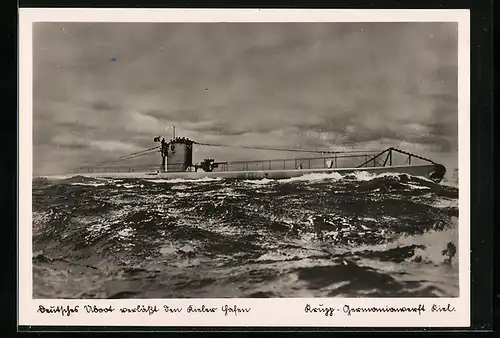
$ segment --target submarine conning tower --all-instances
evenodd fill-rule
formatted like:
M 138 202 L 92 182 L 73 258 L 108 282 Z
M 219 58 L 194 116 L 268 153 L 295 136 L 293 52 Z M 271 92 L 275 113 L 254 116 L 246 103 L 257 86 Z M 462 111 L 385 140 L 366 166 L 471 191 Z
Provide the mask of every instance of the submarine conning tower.
M 159 141 L 159 137 L 154 140 L 161 143 L 160 149 L 162 158 L 161 171 L 164 172 L 185 172 L 188 168 L 193 166 L 193 144 L 196 143 L 187 138 L 183 137 L 179 137 L 173 138 L 167 142 L 164 138 Z

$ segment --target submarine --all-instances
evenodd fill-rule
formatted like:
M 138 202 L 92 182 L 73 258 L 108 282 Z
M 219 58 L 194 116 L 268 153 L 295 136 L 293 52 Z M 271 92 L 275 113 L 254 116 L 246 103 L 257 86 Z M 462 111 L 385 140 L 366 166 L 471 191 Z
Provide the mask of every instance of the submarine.
M 404 174 L 422 177 L 438 183 L 442 181 L 446 172 L 445 166 L 422 156 L 394 147 L 390 147 L 381 151 L 365 151 L 361 150 L 341 151 L 298 149 L 228 145 L 197 142 L 185 137 L 175 137 L 175 130 L 173 137 L 167 141 L 159 136 L 152 140 L 160 145 L 148 149 L 123 156 L 114 160 L 102 162 L 93 166 L 79 167 L 74 173 L 97 177 L 125 177 L 146 178 L 155 177 L 165 179 L 193 179 L 212 178 L 235 179 L 285 179 L 303 176 L 309 174 L 324 174 L 337 173 L 341 175 L 355 174 L 361 172 L 376 175 L 385 173 Z M 288 152 L 314 153 L 318 156 L 315 156 L 245 161 L 219 161 L 209 158 L 197 163 L 193 162 L 193 149 L 197 146 L 227 147 Z M 157 165 L 142 166 L 138 165 L 112 165 L 115 163 L 141 156 L 149 155 L 153 153 L 159 153 L 161 162 Z

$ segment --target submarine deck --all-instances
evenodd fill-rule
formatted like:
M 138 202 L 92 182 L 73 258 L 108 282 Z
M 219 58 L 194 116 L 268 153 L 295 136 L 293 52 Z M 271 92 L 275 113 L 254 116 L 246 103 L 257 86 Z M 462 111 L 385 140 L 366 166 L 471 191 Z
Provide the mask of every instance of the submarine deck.
M 342 175 L 351 174 L 357 172 L 364 172 L 372 174 L 393 173 L 399 173 L 422 177 L 439 181 L 444 177 L 444 173 L 438 164 L 425 164 L 421 165 L 406 165 L 394 166 L 372 167 L 344 168 L 336 168 L 280 170 L 231 171 L 202 172 L 158 172 L 160 173 L 144 172 L 122 173 L 118 172 L 84 173 L 79 175 L 93 177 L 148 178 L 152 177 L 166 179 L 191 179 L 214 178 L 237 179 L 284 179 L 303 176 L 309 174 L 319 174 L 338 173 Z

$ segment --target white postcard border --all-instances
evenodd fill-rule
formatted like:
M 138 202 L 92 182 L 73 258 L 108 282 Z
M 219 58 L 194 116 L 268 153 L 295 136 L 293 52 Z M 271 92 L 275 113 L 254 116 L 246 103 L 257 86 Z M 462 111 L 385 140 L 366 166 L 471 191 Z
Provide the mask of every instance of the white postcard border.
M 470 162 L 469 156 L 470 72 L 470 15 L 468 10 L 379 10 L 357 9 L 352 10 L 256 9 L 27 9 L 21 8 L 19 12 L 19 179 L 18 239 L 19 249 L 18 292 L 18 325 L 132 326 L 258 326 L 367 327 L 465 327 L 470 325 Z M 227 299 L 185 299 L 105 300 L 36 300 L 32 298 L 32 202 L 32 28 L 33 22 L 392 22 L 458 22 L 459 34 L 458 58 L 459 122 L 459 278 L 460 297 L 455 298 L 356 298 L 352 299 L 336 298 Z M 405 312 L 345 313 L 346 307 L 417 307 L 421 305 L 428 309 L 421 314 Z M 138 305 L 158 309 L 152 316 L 147 313 L 120 313 L 119 307 L 134 307 Z M 78 306 L 78 312 L 49 314 L 38 311 L 39 307 L 60 306 L 65 309 L 73 309 Z M 218 307 L 217 313 L 187 313 L 188 305 L 199 307 Z M 305 309 L 308 304 L 312 307 L 331 308 L 335 309 L 332 316 L 321 313 L 306 313 Z M 85 305 L 103 308 L 110 306 L 116 308 L 113 312 L 96 314 L 85 311 Z M 250 312 L 226 313 L 220 308 L 226 305 L 242 309 L 251 308 Z M 164 306 L 184 308 L 182 313 L 169 314 L 164 311 Z M 432 305 L 447 309 L 454 308 L 454 312 L 431 312 Z

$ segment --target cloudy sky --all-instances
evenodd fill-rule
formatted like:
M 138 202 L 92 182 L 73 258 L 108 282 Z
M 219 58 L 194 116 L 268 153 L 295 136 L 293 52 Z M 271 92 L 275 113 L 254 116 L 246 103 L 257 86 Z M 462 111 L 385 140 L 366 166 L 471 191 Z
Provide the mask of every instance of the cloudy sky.
M 196 141 L 238 145 L 318 149 L 380 149 L 396 146 L 428 156 L 447 165 L 456 167 L 458 126 L 457 97 L 457 25 L 452 23 L 113 23 L 37 23 L 33 26 L 34 80 L 33 125 L 34 139 L 33 158 L 35 175 L 61 174 L 79 166 L 92 164 L 155 146 L 153 137 L 172 133 L 164 128 L 176 124 L 178 134 Z M 218 148 L 197 147 L 195 161 L 208 157 L 220 160 L 293 157 L 294 154 Z M 159 155 L 140 159 L 146 164 L 159 162 Z

